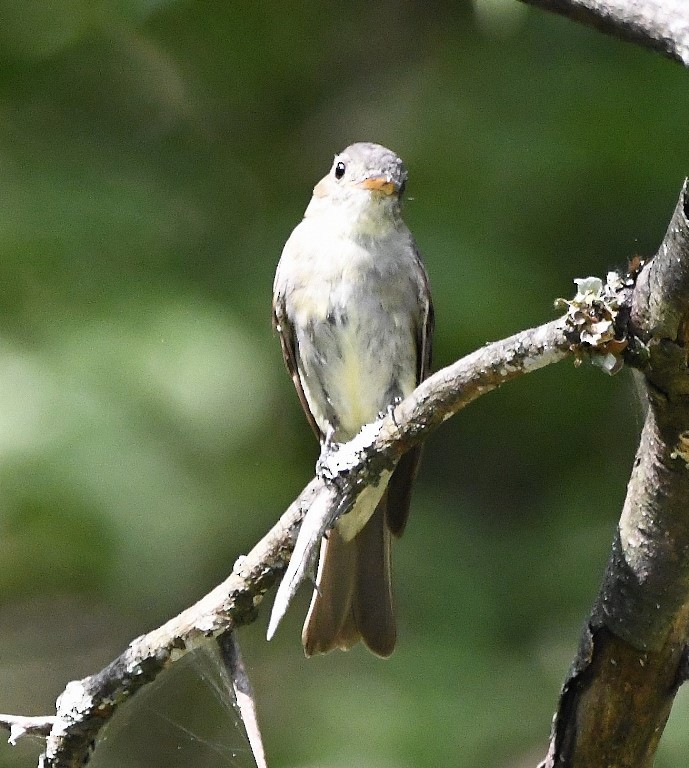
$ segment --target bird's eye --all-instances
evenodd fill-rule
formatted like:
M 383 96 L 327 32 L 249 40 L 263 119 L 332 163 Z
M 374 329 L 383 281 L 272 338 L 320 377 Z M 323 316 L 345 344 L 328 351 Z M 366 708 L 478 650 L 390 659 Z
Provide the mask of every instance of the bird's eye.
M 344 176 L 346 168 L 344 163 L 340 160 L 335 166 L 334 173 L 335 179 L 340 180 Z

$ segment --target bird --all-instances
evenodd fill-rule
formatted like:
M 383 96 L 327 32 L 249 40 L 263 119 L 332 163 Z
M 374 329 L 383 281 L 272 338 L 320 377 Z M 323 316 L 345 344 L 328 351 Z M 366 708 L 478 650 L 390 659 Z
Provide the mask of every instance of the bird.
M 273 324 L 279 336 L 284 358 L 307 418 L 324 451 L 334 450 L 403 399 L 430 373 L 434 314 L 427 274 L 416 243 L 401 214 L 408 173 L 403 161 L 392 151 L 376 143 L 357 142 L 336 155 L 329 173 L 317 183 L 303 217 L 286 241 L 276 271 L 273 288 Z M 402 456 L 392 474 L 386 473 L 377 485 L 365 488 L 350 511 L 342 515 L 321 541 L 316 583 L 302 633 L 304 652 L 308 656 L 337 649 L 348 650 L 360 640 L 376 655 L 387 658 L 395 648 L 397 633 L 391 581 L 391 539 L 402 535 L 408 518 L 412 483 L 417 472 L 421 451 L 417 446 Z

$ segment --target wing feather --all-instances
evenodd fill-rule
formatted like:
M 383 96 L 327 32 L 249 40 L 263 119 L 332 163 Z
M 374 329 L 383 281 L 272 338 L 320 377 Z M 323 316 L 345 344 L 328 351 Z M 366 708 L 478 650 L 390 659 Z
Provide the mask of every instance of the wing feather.
M 400 537 L 404 531 L 409 514 L 412 486 L 418 470 L 422 452 L 421 446 L 416 446 L 402 456 L 388 486 L 387 524 L 394 536 Z M 428 278 L 414 243 L 419 277 L 419 300 L 421 305 L 420 320 L 417 330 L 416 342 L 417 352 L 417 385 L 429 375 L 432 362 L 432 342 L 434 327 L 434 311 L 429 287 Z
M 288 371 L 292 379 L 307 419 L 317 438 L 322 442 L 323 436 L 310 409 L 303 387 L 297 361 L 296 339 L 293 327 L 288 318 L 284 298 L 280 293 L 275 293 L 273 301 L 273 325 L 279 336 L 284 360 Z

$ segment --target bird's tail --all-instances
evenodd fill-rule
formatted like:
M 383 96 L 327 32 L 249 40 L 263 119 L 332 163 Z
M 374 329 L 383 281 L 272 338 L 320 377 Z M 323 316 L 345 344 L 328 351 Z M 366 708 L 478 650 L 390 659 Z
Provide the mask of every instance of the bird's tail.
M 396 627 L 391 584 L 391 560 L 390 533 L 386 521 L 387 491 L 378 504 L 374 513 L 358 534 L 349 542 L 345 541 L 334 527 L 322 541 L 316 587 L 302 633 L 302 640 L 306 656 L 327 652 L 336 648 L 348 650 L 360 639 L 377 655 L 387 657 L 392 653 L 396 640 Z

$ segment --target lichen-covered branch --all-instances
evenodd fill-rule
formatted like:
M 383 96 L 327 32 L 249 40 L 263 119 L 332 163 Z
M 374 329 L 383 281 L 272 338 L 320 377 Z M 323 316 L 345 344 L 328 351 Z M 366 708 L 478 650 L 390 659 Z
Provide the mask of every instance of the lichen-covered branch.
M 363 429 L 359 435 L 322 461 L 320 475 L 311 481 L 271 530 L 247 555 L 238 559 L 229 578 L 194 605 L 160 627 L 132 641 L 126 650 L 103 670 L 87 678 L 69 683 L 57 703 L 57 713 L 51 729 L 39 765 L 45 768 L 80 768 L 87 763 L 99 732 L 122 703 L 187 652 L 255 619 L 259 602 L 288 564 L 305 511 L 320 506 L 326 518 L 331 520 L 351 507 L 363 486 L 376 481 L 383 470 L 394 466 L 404 452 L 421 441 L 435 428 L 477 398 L 511 380 L 572 355 L 589 355 L 610 370 L 626 342 L 619 339 L 618 326 L 630 294 L 630 286 L 613 274 L 606 287 L 596 279 L 580 281 L 578 293 L 562 318 L 488 345 L 431 376 L 387 416 Z
M 689 68 L 689 3 L 685 0 L 521 0 L 526 3 L 554 12 L 622 39 L 661 53 Z
M 689 390 L 686 379 L 687 304 L 689 300 L 686 205 L 684 192 L 659 255 L 637 275 L 623 277 L 611 272 L 605 285 L 594 278 L 578 281 L 579 291 L 562 318 L 484 347 L 430 377 L 391 412 L 319 462 L 319 472 L 276 525 L 248 555 L 239 559 L 227 580 L 193 606 L 159 628 L 133 641 L 121 656 L 96 675 L 69 684 L 58 701 L 55 720 L 41 719 L 43 731 L 52 724 L 39 765 L 52 768 L 78 768 L 85 765 L 101 728 L 124 701 L 188 651 L 254 619 L 262 597 L 288 564 L 305 511 L 320 508 L 319 523 L 306 538 L 315 542 L 327 525 L 350 508 L 362 488 L 393 467 L 403 453 L 476 398 L 519 376 L 572 355 L 579 359 L 586 356 L 611 373 L 625 360 L 643 369 L 649 383 L 649 413 L 610 565 L 577 658 L 564 687 L 546 766 L 649 766 L 675 690 L 686 674 L 685 648 L 689 603 L 685 598 L 689 584 L 689 524 L 684 524 L 684 500 L 689 497 L 689 416 L 685 412 Z M 287 585 L 278 614 L 286 608 L 309 560 L 302 552 L 285 581 Z
M 689 316 L 689 233 L 687 187 L 686 182 L 667 233 L 656 256 L 641 272 L 632 299 L 629 330 L 645 347 L 645 361 L 640 365 L 647 384 L 648 410 L 620 522 L 600 592 L 582 639 L 578 655 L 563 688 L 545 766 L 575 768 L 650 768 L 678 686 L 686 676 L 686 648 L 689 635 L 689 373 L 688 364 Z

